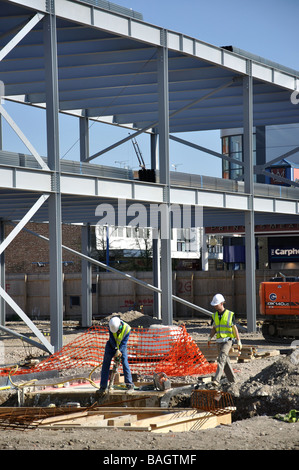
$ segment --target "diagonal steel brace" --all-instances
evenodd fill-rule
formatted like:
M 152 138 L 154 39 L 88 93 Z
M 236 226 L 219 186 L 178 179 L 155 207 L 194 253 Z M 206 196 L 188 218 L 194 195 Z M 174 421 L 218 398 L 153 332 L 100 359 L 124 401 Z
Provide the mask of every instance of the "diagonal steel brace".
M 37 337 L 45 347 L 41 349 L 45 349 L 52 354 L 54 352 L 54 348 L 46 339 L 43 335 L 29 318 L 4 289 L 0 285 L 0 295 L 26 324 Z M 50 196 L 45 194 L 40 197 L 32 207 L 6 238 L 0 246 L 0 254 L 4 252 L 7 247 L 14 239 L 17 235 L 31 219 L 32 217 L 49 197 Z
M 0 51 L 0 61 L 25 37 L 36 25 L 45 15 L 40 13 L 38 13 L 28 21 L 22 28 Z

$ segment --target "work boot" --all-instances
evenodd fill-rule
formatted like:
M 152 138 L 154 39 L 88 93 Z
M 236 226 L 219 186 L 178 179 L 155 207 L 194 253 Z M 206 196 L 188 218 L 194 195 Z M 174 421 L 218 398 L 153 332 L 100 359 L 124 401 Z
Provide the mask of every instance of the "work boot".
M 103 398 L 108 392 L 108 388 L 106 388 L 100 387 L 100 388 L 96 393 L 96 398 Z
M 126 384 L 126 387 L 127 391 L 133 391 L 135 387 L 134 388 L 134 384 Z

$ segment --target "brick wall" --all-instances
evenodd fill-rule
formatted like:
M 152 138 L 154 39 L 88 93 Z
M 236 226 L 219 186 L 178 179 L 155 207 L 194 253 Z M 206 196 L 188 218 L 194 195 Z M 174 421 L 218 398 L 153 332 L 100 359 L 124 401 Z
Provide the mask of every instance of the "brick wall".
M 14 273 L 41 274 L 49 272 L 49 243 L 25 231 L 21 231 L 11 243 L 5 251 L 5 255 L 6 273 Z M 73 225 L 62 225 L 62 241 L 63 245 L 67 246 L 77 251 L 81 252 L 81 227 Z M 81 272 L 81 262 L 80 258 L 63 249 L 62 254 L 62 261 L 71 261 L 74 263 L 63 267 L 63 272 L 67 274 Z M 43 236 L 49 237 L 49 228 L 48 224 L 29 223 L 25 227 Z M 13 226 L 5 225 L 5 237 L 13 230 Z M 45 266 L 40 266 L 36 263 L 45 263 Z

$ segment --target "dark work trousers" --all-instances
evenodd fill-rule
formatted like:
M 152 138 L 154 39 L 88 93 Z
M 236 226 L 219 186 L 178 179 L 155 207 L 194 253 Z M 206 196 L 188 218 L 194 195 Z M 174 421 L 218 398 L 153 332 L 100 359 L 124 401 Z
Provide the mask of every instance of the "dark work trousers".
M 116 351 L 111 345 L 109 341 L 106 344 L 104 358 L 102 366 L 101 379 L 100 388 L 106 388 L 108 383 L 110 365 Z M 127 349 L 125 348 L 122 352 L 122 356 L 121 358 L 124 375 L 125 383 L 128 384 L 132 384 L 132 377 L 128 361 Z
M 229 357 L 229 353 L 232 347 L 232 340 L 228 340 L 227 342 L 219 343 L 217 343 L 218 349 L 218 357 L 217 361 L 218 365 L 214 380 L 220 383 L 223 373 L 224 372 L 229 382 L 235 382 L 235 375 L 233 370 L 231 364 Z

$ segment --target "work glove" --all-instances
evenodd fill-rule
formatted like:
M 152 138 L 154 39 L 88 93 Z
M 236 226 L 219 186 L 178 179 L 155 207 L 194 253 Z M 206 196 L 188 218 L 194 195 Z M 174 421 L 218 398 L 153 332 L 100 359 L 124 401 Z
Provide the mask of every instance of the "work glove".
M 241 353 L 242 347 L 242 345 L 241 340 L 238 340 L 237 343 L 238 349 Z

